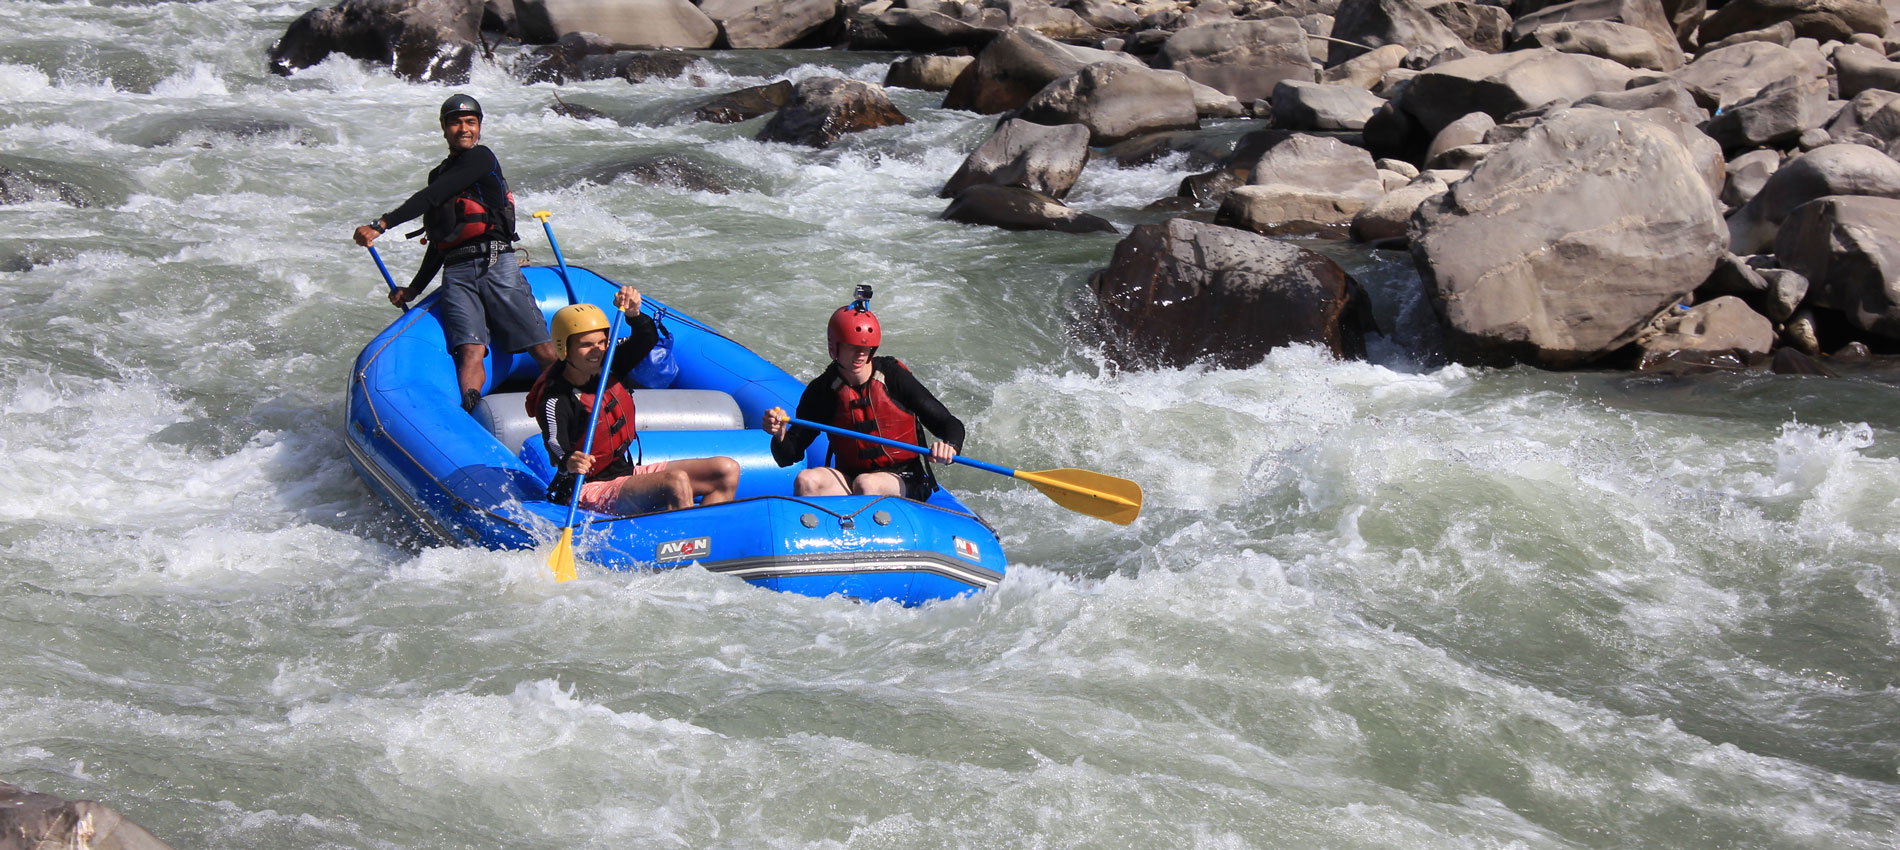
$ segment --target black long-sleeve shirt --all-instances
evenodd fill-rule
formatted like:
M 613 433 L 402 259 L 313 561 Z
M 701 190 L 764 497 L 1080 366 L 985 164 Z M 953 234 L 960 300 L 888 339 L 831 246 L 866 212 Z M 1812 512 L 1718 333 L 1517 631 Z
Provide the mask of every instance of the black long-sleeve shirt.
M 484 206 L 490 210 L 500 209 L 507 201 L 497 157 L 487 146 L 477 145 L 465 151 L 453 152 L 429 172 L 427 185 L 380 218 L 389 229 L 420 216 L 429 225 L 431 214 L 472 186 L 477 186 Z M 409 286 L 410 290 L 419 290 L 435 277 L 444 261 L 444 253 L 432 242 L 425 253 L 422 264 Z M 511 241 L 515 234 L 505 234 L 500 237 Z
M 597 378 L 584 387 L 577 387 L 566 379 L 564 363 L 556 362 L 542 389 L 541 404 L 533 412 L 539 422 L 549 455 L 558 471 L 550 491 L 559 500 L 565 499 L 572 486 L 573 474 L 564 470 L 569 453 L 580 451 L 585 444 L 591 411 L 577 396 L 595 392 Z M 614 349 L 608 380 L 632 389 L 639 388 L 630 373 L 642 362 L 659 339 L 656 325 L 650 316 L 640 314 L 628 320 L 629 336 Z M 613 459 L 605 468 L 597 468 L 587 475 L 589 480 L 609 480 L 630 474 L 633 467 L 632 461 L 623 455 Z
M 926 429 L 961 452 L 966 434 L 964 426 L 900 361 L 891 357 L 874 357 L 872 367 L 883 375 L 886 389 L 893 400 L 916 416 Z M 808 384 L 801 396 L 795 417 L 830 425 L 836 421 L 838 398 L 832 382 L 842 379 L 842 371 L 834 362 L 819 376 Z M 799 426 L 789 426 L 784 438 L 771 443 L 774 458 L 780 467 L 792 465 L 801 459 L 820 432 Z M 878 435 L 907 442 L 912 435 Z

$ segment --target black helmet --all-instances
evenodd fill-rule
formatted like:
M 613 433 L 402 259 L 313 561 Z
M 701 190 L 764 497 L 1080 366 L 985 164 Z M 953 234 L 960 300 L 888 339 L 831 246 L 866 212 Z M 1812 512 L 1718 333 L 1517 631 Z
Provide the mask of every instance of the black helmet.
M 456 94 L 445 101 L 440 108 L 439 122 L 445 123 L 454 117 L 466 114 L 472 114 L 479 119 L 484 116 L 480 104 L 472 97 L 465 94 Z

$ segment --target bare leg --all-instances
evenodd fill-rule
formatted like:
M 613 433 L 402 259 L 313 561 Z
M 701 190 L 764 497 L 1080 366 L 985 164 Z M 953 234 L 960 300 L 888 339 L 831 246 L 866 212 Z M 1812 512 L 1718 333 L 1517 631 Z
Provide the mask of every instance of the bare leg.
M 463 394 L 472 389 L 479 394 L 485 382 L 485 370 L 484 359 L 487 350 L 484 345 L 471 343 L 457 346 L 453 353 L 457 371 L 458 381 Z
M 807 468 L 798 474 L 794 484 L 794 496 L 805 497 L 847 495 L 850 491 L 843 473 L 831 467 Z
M 550 365 L 558 360 L 553 342 L 543 342 L 529 348 L 528 352 L 538 364 L 541 371 L 546 371 Z
M 860 475 L 852 481 L 852 492 L 863 495 L 902 496 L 902 480 L 896 475 L 884 472 L 872 472 Z
M 668 462 L 668 471 L 678 469 L 686 473 L 690 482 L 691 495 L 700 499 L 701 504 L 708 505 L 731 501 L 735 493 L 741 470 L 739 464 L 730 457 L 720 456 L 708 458 L 695 458 Z
M 658 472 L 626 476 L 620 479 L 620 488 L 615 505 L 615 513 L 624 516 L 631 516 L 655 511 L 675 509 L 692 505 L 693 494 L 690 477 L 685 470 L 675 468 L 669 463 L 669 468 Z

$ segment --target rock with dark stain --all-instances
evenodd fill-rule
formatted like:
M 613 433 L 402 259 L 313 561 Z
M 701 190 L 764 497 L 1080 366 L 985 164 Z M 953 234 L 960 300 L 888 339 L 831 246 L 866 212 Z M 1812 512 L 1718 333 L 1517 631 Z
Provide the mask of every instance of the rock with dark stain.
M 1076 210 L 1047 195 L 1023 187 L 980 184 L 966 187 L 942 213 L 941 218 L 965 223 L 994 226 L 1010 230 L 1049 230 L 1068 233 L 1117 232 L 1111 223 L 1097 216 Z

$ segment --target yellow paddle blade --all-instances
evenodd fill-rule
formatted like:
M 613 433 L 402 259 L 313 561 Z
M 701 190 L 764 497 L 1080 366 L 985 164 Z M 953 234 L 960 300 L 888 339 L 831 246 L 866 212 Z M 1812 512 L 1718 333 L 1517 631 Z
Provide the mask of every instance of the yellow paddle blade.
M 1014 477 L 1027 481 L 1059 505 L 1071 510 L 1122 525 L 1128 525 L 1137 518 L 1141 509 L 1143 496 L 1140 486 L 1136 482 L 1083 469 L 1066 468 L 1031 472 L 1016 470 Z
M 562 536 L 547 563 L 554 573 L 557 583 L 576 579 L 575 559 L 572 542 L 573 530 L 571 526 L 563 530 Z

